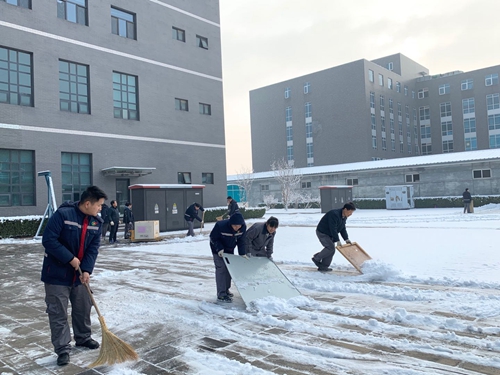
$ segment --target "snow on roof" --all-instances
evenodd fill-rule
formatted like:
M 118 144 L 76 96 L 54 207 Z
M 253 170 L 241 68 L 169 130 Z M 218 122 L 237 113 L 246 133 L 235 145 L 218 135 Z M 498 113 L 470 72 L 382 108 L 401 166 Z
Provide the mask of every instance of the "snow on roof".
M 451 163 L 459 163 L 492 159 L 500 159 L 500 149 L 489 149 L 487 150 L 481 150 L 461 152 L 419 156 L 371 161 L 360 162 L 332 165 L 302 168 L 295 168 L 295 172 L 300 175 L 309 175 L 367 170 L 406 167 L 410 166 L 440 164 Z M 253 179 L 262 179 L 275 177 L 273 171 L 253 173 Z M 237 175 L 227 175 L 227 181 L 238 181 Z

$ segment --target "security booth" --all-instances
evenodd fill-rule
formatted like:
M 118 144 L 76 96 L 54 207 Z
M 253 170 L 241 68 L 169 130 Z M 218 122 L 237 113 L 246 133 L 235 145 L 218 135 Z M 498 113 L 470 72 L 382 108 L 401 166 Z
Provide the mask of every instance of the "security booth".
M 320 186 L 321 212 L 325 213 L 333 209 L 342 208 L 345 203 L 352 201 L 352 186 L 346 185 L 337 185 L 333 186 Z
M 134 217 L 136 221 L 151 221 L 158 220 L 161 232 L 187 229 L 187 225 L 184 218 L 184 214 L 186 210 L 192 203 L 196 202 L 203 206 L 203 190 L 206 185 L 172 184 L 138 184 L 129 186 L 132 198 Z M 200 223 L 196 221 L 195 222 L 199 227 Z
M 386 205 L 386 209 L 390 210 L 401 209 L 407 209 L 414 208 L 414 200 L 413 198 L 414 194 L 414 190 L 413 185 L 400 185 L 396 186 L 385 186 Z

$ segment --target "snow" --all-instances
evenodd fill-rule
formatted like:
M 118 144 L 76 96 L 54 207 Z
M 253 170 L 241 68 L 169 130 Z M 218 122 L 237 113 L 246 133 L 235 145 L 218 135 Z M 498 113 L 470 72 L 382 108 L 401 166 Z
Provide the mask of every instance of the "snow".
M 301 210 L 269 210 L 264 219 L 247 221 L 251 224 L 275 215 L 280 221 L 275 242 L 274 261 L 303 295 L 287 300 L 269 296 L 254 302 L 253 307 L 245 307 L 234 284 L 232 290 L 235 294 L 233 305 L 215 304 L 214 269 L 208 243 L 208 234 L 213 224 L 207 224 L 202 235 L 186 238 L 178 231 L 179 237 L 166 239 L 161 242 L 102 248 L 92 278 L 95 293 L 102 306 L 108 327 L 120 327 L 120 337 L 134 344 L 141 357 L 141 340 L 163 340 L 151 334 L 151 328 L 172 325 L 222 340 L 235 341 L 250 352 L 275 354 L 308 368 L 322 369 L 325 373 L 348 374 L 448 374 L 476 374 L 474 367 L 486 366 L 489 374 L 500 373 L 500 259 L 497 242 L 500 228 L 500 205 L 490 204 L 476 209 L 474 214 L 463 214 L 460 208 L 396 210 L 358 210 L 347 220 L 348 238 L 360 244 L 373 259 L 363 265 L 363 274 L 359 274 L 339 252 L 334 257 L 331 274 L 316 272 L 310 257 L 321 249 L 314 230 L 322 215 L 317 209 Z M 274 372 L 226 357 L 217 352 L 201 351 L 188 345 L 181 350 L 180 359 L 188 365 L 191 374 L 270 374 Z M 129 363 L 114 365 L 108 373 L 114 375 L 142 374 Z M 282 330 L 280 334 L 260 334 L 267 329 Z M 422 360 L 438 356 L 444 361 Z M 22 240 L 2 240 L 1 242 L 22 242 Z M 93 325 L 98 320 L 93 313 Z

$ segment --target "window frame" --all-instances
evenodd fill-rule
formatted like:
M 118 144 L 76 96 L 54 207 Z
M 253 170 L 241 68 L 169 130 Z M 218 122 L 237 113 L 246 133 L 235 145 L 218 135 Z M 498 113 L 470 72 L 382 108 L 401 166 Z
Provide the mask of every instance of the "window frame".
M 172 39 L 185 43 L 186 41 L 186 34 L 185 30 L 172 26 Z M 180 39 L 179 37 L 180 35 Z
M 113 87 L 113 114 L 114 118 L 119 118 L 127 120 L 140 121 L 139 99 L 138 76 L 133 75 L 116 71 L 112 71 L 113 77 L 112 81 Z M 123 93 L 126 92 L 127 102 L 123 101 Z M 115 95 L 119 92 L 120 100 L 116 100 Z M 131 78 L 134 80 L 132 85 L 129 83 Z M 119 83 L 115 79 L 118 74 L 119 78 Z M 130 97 L 134 97 L 135 102 L 130 100 Z M 120 116 L 116 115 L 118 110 L 120 110 Z M 126 79 L 126 83 L 123 83 L 124 76 Z M 120 107 L 115 106 L 119 101 Z M 124 111 L 127 111 L 126 116 L 124 116 Z M 129 114 L 135 114 L 135 118 Z M 126 91 L 122 90 L 125 85 Z M 136 107 L 132 109 L 129 107 Z
M 112 34 L 117 35 L 124 38 L 133 40 L 137 40 L 137 21 L 136 14 L 132 12 L 119 8 L 111 6 L 111 28 Z M 123 15 L 131 16 L 132 21 L 128 20 L 125 16 L 124 18 Z M 116 32 L 112 29 L 115 25 L 115 21 L 116 19 Z M 113 13 L 114 10 L 115 16 Z M 129 34 L 133 33 L 133 35 Z
M 446 83 L 439 86 L 438 91 L 439 95 L 443 95 L 451 93 L 450 92 L 450 84 Z
M 302 181 L 301 184 L 301 189 L 310 189 L 312 185 L 311 186 L 311 181 Z
M 473 88 L 473 79 L 469 78 L 468 79 L 462 80 L 461 83 L 461 91 L 472 90 Z
M 498 73 L 492 73 L 492 74 L 485 76 L 485 86 L 489 86 L 498 85 L 499 81 Z
M 63 19 L 70 22 L 81 25 L 88 26 L 88 0 L 82 0 L 84 5 L 79 4 L 79 0 L 57 0 L 57 16 L 59 19 Z M 84 17 L 83 23 L 78 21 L 80 17 L 79 8 L 84 10 L 83 18 Z M 70 11 L 73 11 L 74 20 L 70 19 L 68 15 Z M 74 5 L 74 9 L 68 8 L 68 4 Z
M 203 49 L 208 50 L 209 49 L 208 38 L 197 34 L 196 37 L 196 43 L 198 47 Z
M 268 191 L 270 190 L 269 185 L 270 184 L 261 184 L 260 186 L 260 190 L 263 191 Z
M 200 101 L 199 106 L 199 113 L 203 115 L 206 115 L 211 116 L 211 105 L 206 103 L 201 103 Z
M 481 179 L 490 178 L 492 177 L 491 170 L 492 169 L 475 169 L 477 170 L 472 170 L 472 178 L 475 179 Z M 487 173 L 485 173 L 486 171 Z M 486 176 L 484 175 L 486 174 Z
M 61 154 L 61 192 L 63 201 L 79 201 L 82 192 L 89 186 L 93 186 L 93 168 L 92 155 L 91 153 L 69 152 L 62 151 Z M 82 175 L 88 175 L 88 183 L 82 183 Z M 65 183 L 66 179 L 65 174 L 70 176 L 71 184 Z M 70 158 L 71 163 L 65 163 L 65 155 Z M 88 164 L 82 163 L 82 158 L 88 158 Z M 69 186 L 70 191 L 67 190 Z
M 360 183 L 359 182 L 358 178 L 346 178 L 346 185 L 352 186 L 356 186 Z
M 214 184 L 214 173 L 212 172 L 202 172 L 202 184 Z
M 185 112 L 189 112 L 189 101 L 186 99 L 179 98 L 175 98 L 175 110 L 177 110 Z
M 191 173 L 192 172 L 179 172 L 177 173 L 178 177 L 178 184 L 192 184 Z
M 33 66 L 33 53 L 11 48 L 0 46 L 0 50 L 6 50 L 6 60 L 0 58 L 0 66 L 3 61 L 6 67 L 7 68 L 0 68 L 0 71 L 5 71 L 6 73 L 7 81 L 0 81 L 0 94 L 6 95 L 5 96 L 5 101 L 1 100 L 2 96 L 0 95 L 0 103 L 15 105 L 34 107 L 34 89 Z M 15 73 L 15 82 L 12 81 L 12 73 Z M 27 83 L 21 83 L 21 81 L 29 80 L 29 87 Z M 25 62 L 20 60 L 24 60 L 27 58 L 29 61 L 29 65 Z M 12 91 L 12 86 L 15 86 L 17 91 Z M 23 103 L 23 99 L 28 98 L 28 102 Z M 12 102 L 13 97 L 17 99 L 15 102 Z M 12 69 L 13 64 L 17 69 Z M 4 85 L 7 89 L 1 89 Z M 29 77 L 22 78 L 26 75 Z M 15 57 L 11 56 L 15 53 Z
M 59 107 L 60 111 L 82 114 L 91 114 L 90 100 L 89 65 L 81 64 L 67 60 L 59 59 Z M 65 93 L 61 92 L 61 82 L 68 82 L 69 92 Z M 61 63 L 68 64 L 68 72 L 61 72 Z M 85 76 L 79 75 L 79 67 L 85 69 Z M 62 109 L 62 104 L 63 102 L 68 104 L 69 110 Z M 62 80 L 60 76 L 64 74 L 68 74 L 68 80 Z M 61 98 L 61 94 L 67 94 L 70 98 L 66 100 Z M 87 111 L 82 111 L 81 107 L 83 104 L 87 106 Z M 76 102 L 76 111 L 72 111 L 72 104 Z M 83 86 L 84 84 L 86 89 L 85 95 L 79 91 L 83 90 Z M 80 77 L 84 77 L 87 82 L 80 82 Z M 86 101 L 81 101 L 79 97 L 86 97 Z M 72 65 L 75 66 L 75 73 L 72 73 Z M 76 94 L 72 92 L 73 82 L 75 91 L 76 89 Z M 76 100 L 72 100 L 74 95 Z M 75 77 L 74 81 L 71 77 Z
M 17 207 L 36 206 L 36 176 L 35 178 L 36 167 L 35 150 L 16 149 L 0 148 L 0 162 L 3 166 L 0 170 L 0 174 L 1 178 L 0 183 L 0 207 Z M 13 204 L 14 200 L 12 196 L 16 196 L 19 204 Z M 7 204 L 2 204 L 2 201 L 7 197 Z M 8 182 L 2 183 L 7 176 Z M 9 165 L 8 169 L 5 169 L 7 163 Z M 27 200 L 31 204 L 23 203 Z M 8 154 L 7 158 L 3 159 L 6 154 Z M 29 161 L 25 158 L 29 155 Z
M 420 174 L 418 173 L 413 173 L 411 174 L 405 174 L 405 183 L 416 183 L 420 182 Z

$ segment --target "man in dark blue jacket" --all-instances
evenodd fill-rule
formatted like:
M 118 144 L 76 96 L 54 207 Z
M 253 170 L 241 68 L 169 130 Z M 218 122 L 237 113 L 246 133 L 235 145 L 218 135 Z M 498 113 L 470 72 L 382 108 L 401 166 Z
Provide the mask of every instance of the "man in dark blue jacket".
M 132 211 L 132 205 L 130 202 L 126 202 L 125 205 L 124 211 L 123 222 L 125 224 L 124 233 L 124 238 L 126 239 L 130 238 L 130 232 L 134 227 L 134 221 L 135 223 L 134 215 Z
M 118 206 L 116 201 L 114 200 L 113 199 L 110 203 L 111 206 L 109 207 L 107 211 L 109 219 L 110 226 L 109 243 L 112 244 L 116 242 L 120 242 L 116 239 L 119 224 L 120 214 Z
M 195 219 L 201 222 L 202 224 L 203 219 L 199 217 L 198 212 L 199 210 L 204 211 L 203 207 L 199 204 L 195 202 L 186 209 L 184 217 L 188 225 L 188 231 L 186 235 L 187 236 L 195 236 L 194 231 L 194 221 Z
M 68 301 L 71 301 L 72 311 L 71 313 L 73 332 L 76 345 L 94 349 L 99 348 L 99 343 L 91 338 L 91 328 L 90 313 L 92 304 L 86 288 L 82 283 L 88 283 L 96 261 L 100 241 L 102 220 L 98 215 L 102 204 L 107 197 L 103 191 L 94 185 L 84 191 L 79 202 L 66 202 L 61 205 L 49 220 L 43 234 L 42 243 L 45 249 L 45 253 L 41 275 L 41 279 L 45 284 L 45 299 L 51 332 L 51 340 L 55 351 L 58 356 L 57 364 L 61 366 L 68 364 L 71 338 L 67 314 Z
M 239 207 L 236 201 L 230 196 L 228 196 L 227 199 L 228 209 L 226 213 L 222 216 L 229 218 L 228 219 L 234 214 L 237 212 L 239 213 Z
M 333 271 L 329 267 L 335 253 L 335 244 L 340 241 L 338 234 L 339 232 L 345 241 L 350 244 L 351 242 L 348 237 L 348 234 L 345 226 L 347 218 L 351 216 L 356 209 L 353 202 L 345 203 L 342 209 L 334 209 L 329 211 L 323 216 L 318 225 L 316 230 L 316 234 L 320 242 L 324 246 L 323 250 L 313 255 L 312 262 L 318 267 L 318 271 L 324 271 L 322 272 Z
M 232 279 L 223 259 L 224 253 L 234 254 L 235 247 L 238 246 L 238 253 L 246 258 L 245 242 L 246 226 L 243 216 L 239 212 L 234 214 L 227 220 L 223 220 L 216 223 L 210 234 L 210 245 L 213 256 L 215 267 L 215 273 L 218 301 L 231 303 L 233 294 L 229 290 Z

